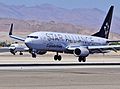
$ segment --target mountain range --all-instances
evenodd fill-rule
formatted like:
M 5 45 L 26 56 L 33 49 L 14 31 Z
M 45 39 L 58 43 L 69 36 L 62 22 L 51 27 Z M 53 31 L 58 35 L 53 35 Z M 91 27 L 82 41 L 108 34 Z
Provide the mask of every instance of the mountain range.
M 79 25 L 92 28 L 99 28 L 101 25 L 104 19 L 107 12 L 107 11 L 105 12 L 101 10 L 96 8 L 90 9 L 84 8 L 68 9 L 63 8 L 54 6 L 54 5 L 49 4 L 45 4 L 39 5 L 28 7 L 24 5 L 20 6 L 8 5 L 6 5 L 2 3 L 0 3 L 0 18 L 10 18 L 26 20 L 49 21 L 54 21 L 59 22 L 70 23 Z M 112 30 L 113 32 L 120 33 L 120 24 L 119 26 L 120 22 L 120 18 L 114 16 L 113 21 Z M 109 7 L 108 8 L 109 10 Z
M 107 9 L 106 12 L 103 11 L 99 9 L 95 8 L 91 9 L 81 8 L 72 9 L 68 9 L 57 7 L 53 5 L 49 4 L 43 4 L 38 6 L 38 5 L 36 6 L 28 7 L 24 5 L 21 6 L 7 5 L 0 3 L 0 18 L 11 18 L 27 20 L 31 20 L 48 21 L 54 21 L 59 22 L 70 23 L 79 25 L 84 26 L 89 26 L 93 28 L 95 28 L 100 27 L 104 19 L 106 14 L 108 11 Z M 119 28 L 120 30 L 120 18 L 114 16 L 113 21 L 113 28 L 114 28 L 113 32 L 120 33 Z M 109 10 L 109 7 L 108 8 Z
M 24 31 L 39 31 L 43 30 L 48 31 L 57 31 L 55 30 L 62 32 L 70 32 L 79 33 L 83 32 L 84 29 L 86 33 L 92 33 L 90 32 L 95 31 L 99 30 L 102 24 L 107 13 L 109 9 L 109 6 L 108 8 L 107 12 L 106 10 L 105 12 L 99 9 L 95 8 L 83 8 L 67 9 L 59 7 L 49 4 L 45 4 L 33 6 L 28 6 L 30 7 L 23 5 L 19 6 L 11 5 L 6 5 L 2 3 L 0 3 L 0 30 L 4 31 L 5 28 L 7 32 L 8 28 L 9 27 L 5 25 L 7 24 L 13 23 L 15 24 L 15 28 Z M 113 18 L 111 30 L 114 33 L 120 34 L 120 18 L 119 18 L 114 15 Z M 81 30 L 82 28 L 82 32 Z

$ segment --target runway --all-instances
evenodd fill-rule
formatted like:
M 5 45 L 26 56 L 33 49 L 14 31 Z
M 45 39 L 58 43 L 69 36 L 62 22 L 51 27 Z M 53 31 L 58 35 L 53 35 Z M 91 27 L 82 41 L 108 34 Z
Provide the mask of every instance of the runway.
M 26 54 L 23 56 L 15 55 L 15 56 L 8 54 L 2 54 L 2 56 L 0 56 L 0 89 L 119 89 L 120 87 L 120 60 L 118 55 L 113 55 L 115 54 L 109 55 L 104 55 L 106 56 L 98 55 L 94 55 L 89 57 L 86 63 L 79 63 L 74 56 L 69 56 L 63 55 L 64 58 L 65 59 L 60 62 L 51 60 L 53 54 L 49 54 L 44 56 L 40 56 L 36 58 L 38 59 L 33 59 L 29 56 L 31 55 Z
M 67 55 L 69 54 L 64 55 L 66 54 L 61 54 L 62 58 L 62 60 L 60 61 L 54 61 L 53 56 L 54 58 L 55 53 L 48 53 L 44 55 L 37 55 L 37 58 L 32 58 L 30 54 L 28 53 L 24 53 L 24 54 L 23 56 L 16 54 L 17 55 L 13 55 L 9 53 L 1 53 L 0 56 L 0 64 L 42 64 L 40 63 L 44 64 L 48 63 L 46 64 L 62 63 L 79 63 L 78 60 L 78 58 L 73 55 Z M 103 55 L 101 54 L 93 55 L 89 55 L 87 58 L 87 62 L 85 63 L 120 63 L 120 52 L 116 53 L 111 53 Z
M 1 70 L 0 73 L 0 89 L 119 89 L 120 87 L 120 68 L 76 68 L 64 69 L 62 68 L 58 70 L 59 69 L 33 69 L 35 68 L 28 70 L 30 69 L 12 70 Z

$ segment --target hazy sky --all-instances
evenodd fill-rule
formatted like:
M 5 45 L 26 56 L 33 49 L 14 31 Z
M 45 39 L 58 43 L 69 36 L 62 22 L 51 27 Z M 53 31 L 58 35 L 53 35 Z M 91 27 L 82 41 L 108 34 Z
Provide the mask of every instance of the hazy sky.
M 114 14 L 120 17 L 120 0 L 0 0 L 0 2 L 10 5 L 25 5 L 29 6 L 40 5 L 45 3 L 52 4 L 56 6 L 65 8 L 69 9 L 78 8 L 98 8 L 104 11 L 107 11 L 112 4 L 113 6 L 114 4 L 115 8 Z

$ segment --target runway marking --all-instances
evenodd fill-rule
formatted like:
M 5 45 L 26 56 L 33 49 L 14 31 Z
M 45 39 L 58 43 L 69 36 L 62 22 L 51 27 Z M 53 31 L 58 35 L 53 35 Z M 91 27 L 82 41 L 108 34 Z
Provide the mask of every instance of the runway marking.
M 35 70 L 44 69 L 44 70 L 47 69 L 67 69 L 82 68 L 120 68 L 120 63 L 63 63 L 65 64 L 61 63 L 63 64 L 0 64 L 0 70 L 32 70 L 37 69 Z
M 19 64 L 13 63 L 15 64 L 0 64 L 0 67 L 8 67 L 8 66 L 12 67 L 25 66 L 23 67 L 28 66 L 108 66 L 111 65 L 109 66 L 115 65 L 119 65 L 120 67 L 120 63 L 46 63 L 42 64 L 44 63 L 34 64 L 35 63 L 31 64 Z

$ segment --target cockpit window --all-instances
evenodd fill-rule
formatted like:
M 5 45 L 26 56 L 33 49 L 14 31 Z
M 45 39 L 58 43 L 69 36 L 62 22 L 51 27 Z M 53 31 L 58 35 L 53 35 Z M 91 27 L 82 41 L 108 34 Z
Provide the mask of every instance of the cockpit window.
M 37 36 L 27 36 L 27 38 L 33 38 L 37 39 L 39 37 Z

